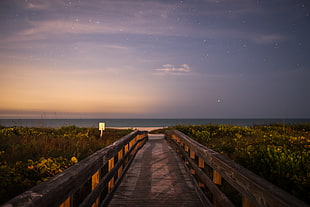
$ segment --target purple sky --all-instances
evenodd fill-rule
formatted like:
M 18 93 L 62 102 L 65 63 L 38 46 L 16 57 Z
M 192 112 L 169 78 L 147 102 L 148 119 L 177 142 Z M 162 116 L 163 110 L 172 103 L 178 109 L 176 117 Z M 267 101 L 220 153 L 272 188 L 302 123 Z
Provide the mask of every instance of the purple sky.
M 156 0 L 74 0 L 70 1 L 56 0 L 0 0 L 0 118 L 40 118 L 43 114 L 48 118 L 310 118 L 310 1 L 270 0 L 261 1 L 247 0 L 187 0 L 182 1 Z

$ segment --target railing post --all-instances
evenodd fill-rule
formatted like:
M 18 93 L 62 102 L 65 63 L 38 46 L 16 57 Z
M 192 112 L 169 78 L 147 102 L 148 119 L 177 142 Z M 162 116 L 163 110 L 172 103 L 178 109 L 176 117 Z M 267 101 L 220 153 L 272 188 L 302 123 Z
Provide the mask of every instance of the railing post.
M 192 150 L 190 150 L 190 157 L 191 159 L 195 159 L 195 152 Z
M 198 167 L 202 168 L 203 170 L 204 166 L 204 160 L 199 157 L 198 158 Z
M 192 150 L 190 150 L 190 158 L 194 160 L 195 158 L 195 152 Z M 192 175 L 193 174 L 194 175 L 195 174 L 195 170 L 191 168 L 190 170 Z
M 123 149 L 121 149 L 118 153 L 118 160 L 122 159 L 123 155 Z M 120 177 L 123 170 L 123 165 L 121 165 L 118 170 L 118 179 Z
M 220 173 L 219 173 L 215 170 L 213 170 L 213 182 L 216 184 L 221 185 L 222 184 L 221 181 L 221 177 Z
M 129 144 L 126 144 L 124 147 L 124 154 L 126 154 L 129 150 Z M 128 162 L 128 157 L 127 157 L 124 162 L 124 166 L 126 166 Z
M 213 168 L 213 183 L 219 185 L 221 185 L 222 181 L 221 183 L 221 177 L 220 173 L 219 173 L 215 170 Z M 222 205 L 220 205 L 218 200 L 214 200 L 213 205 L 214 203 L 214 207 L 219 207 Z
M 92 181 L 92 189 L 93 191 L 98 184 L 99 184 L 100 180 L 100 174 L 98 170 L 95 174 L 93 174 L 91 179 Z M 93 203 L 92 207 L 98 207 L 99 205 L 99 199 L 98 197 L 94 203 Z
M 129 148 L 131 148 L 133 146 L 134 142 L 134 140 L 131 140 L 129 143 Z
M 127 153 L 129 149 L 128 144 L 126 144 L 124 148 L 124 153 L 126 154 Z
M 114 168 L 114 157 L 112 157 L 108 162 L 108 171 L 109 171 Z M 114 186 L 114 177 L 112 177 L 110 181 L 108 183 L 108 191 L 109 193 Z
M 242 207 L 254 207 L 251 203 L 247 198 L 243 196 L 242 199 Z
M 69 197 L 58 207 L 71 207 L 71 197 Z
M 187 154 L 189 150 L 189 147 L 186 145 L 184 145 L 184 149 Z M 188 165 L 189 163 L 185 158 L 185 164 Z
M 204 160 L 199 157 L 198 158 L 198 167 L 202 169 L 204 169 Z M 205 185 L 199 181 L 199 187 L 205 187 Z

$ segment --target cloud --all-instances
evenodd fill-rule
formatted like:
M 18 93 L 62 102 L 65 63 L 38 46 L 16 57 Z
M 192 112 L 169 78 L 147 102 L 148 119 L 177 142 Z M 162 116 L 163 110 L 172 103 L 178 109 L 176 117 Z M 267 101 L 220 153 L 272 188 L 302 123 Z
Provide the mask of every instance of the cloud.
M 48 1 L 44 2 L 38 3 L 33 3 L 29 2 L 27 3 L 25 8 L 31 10 L 41 11 L 44 10 L 42 11 L 47 10 L 49 10 L 50 6 Z
M 185 16 L 190 14 L 186 8 L 192 4 L 182 4 L 176 12 L 175 9 L 175 4 L 164 2 L 149 1 L 142 4 L 140 1 L 123 1 L 119 0 L 107 1 L 99 1 L 73 2 L 64 5 L 63 1 L 60 0 L 38 1 L 23 3 L 21 8 L 27 11 L 30 16 L 34 10 L 39 11 L 40 18 L 33 18 L 20 20 L 23 26 L 18 28 L 8 35 L 0 39 L 0 43 L 7 42 L 16 42 L 19 44 L 23 41 L 70 39 L 74 36 L 87 37 L 87 36 L 118 35 L 143 35 L 172 36 L 192 36 L 200 38 L 219 39 L 246 39 L 258 44 L 270 44 L 277 40 L 284 40 L 283 36 L 276 34 L 266 34 L 258 31 L 252 32 L 232 26 L 228 28 L 226 24 L 209 25 L 207 29 L 199 25 L 194 27 L 191 21 L 185 21 L 181 24 L 177 24 L 176 20 L 178 16 Z M 197 18 L 210 18 L 213 16 L 223 16 L 220 18 L 228 18 L 227 10 L 221 6 L 217 7 L 210 7 L 209 3 L 215 3 L 219 0 L 205 0 L 203 6 L 194 13 Z M 248 13 L 252 14 L 258 8 L 250 3 L 242 6 L 233 6 L 234 17 L 229 17 L 237 19 Z M 95 10 L 100 7 L 100 11 Z
M 175 75 L 180 75 L 185 74 L 190 72 L 191 70 L 190 66 L 186 64 L 183 64 L 177 67 L 177 66 L 170 64 L 166 64 L 161 68 L 160 68 L 154 70 L 157 71 L 156 75 L 162 75 L 166 74 Z
M 119 1 L 121 0 L 105 1 L 75 2 L 65 3 L 60 0 L 48 0 L 46 1 L 26 1 L 18 4 L 16 9 L 28 16 L 32 16 L 35 11 L 38 16 L 31 18 L 27 18 L 15 17 L 23 27 L 16 28 L 11 34 L 4 36 L 6 41 L 18 41 L 37 40 L 57 38 L 67 35 L 83 35 L 124 34 L 132 34 L 147 35 L 151 34 L 162 35 L 166 35 L 167 31 L 173 34 L 171 26 L 175 23 L 174 18 L 169 18 L 174 5 L 160 2 L 148 2 L 130 1 Z M 162 19 L 166 19 L 163 23 Z

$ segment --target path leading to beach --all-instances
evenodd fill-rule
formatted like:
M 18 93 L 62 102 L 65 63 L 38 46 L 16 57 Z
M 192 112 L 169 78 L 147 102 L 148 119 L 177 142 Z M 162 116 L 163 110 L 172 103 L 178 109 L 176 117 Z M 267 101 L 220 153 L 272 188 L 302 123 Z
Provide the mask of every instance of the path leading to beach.
M 190 174 L 186 170 L 182 162 L 175 152 L 164 138 L 164 135 L 155 135 L 149 134 L 149 140 L 141 150 L 137 154 L 130 168 L 126 174 L 122 182 L 111 201 L 109 206 L 113 207 L 116 206 L 185 206 L 192 207 L 202 206 L 201 202 L 195 188 Z

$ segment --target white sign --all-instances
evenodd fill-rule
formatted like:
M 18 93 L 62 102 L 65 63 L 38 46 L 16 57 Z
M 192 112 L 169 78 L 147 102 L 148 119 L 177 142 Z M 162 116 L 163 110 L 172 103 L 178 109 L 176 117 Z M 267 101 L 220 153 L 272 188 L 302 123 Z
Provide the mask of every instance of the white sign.
M 100 131 L 105 130 L 105 123 L 99 123 L 99 129 Z

